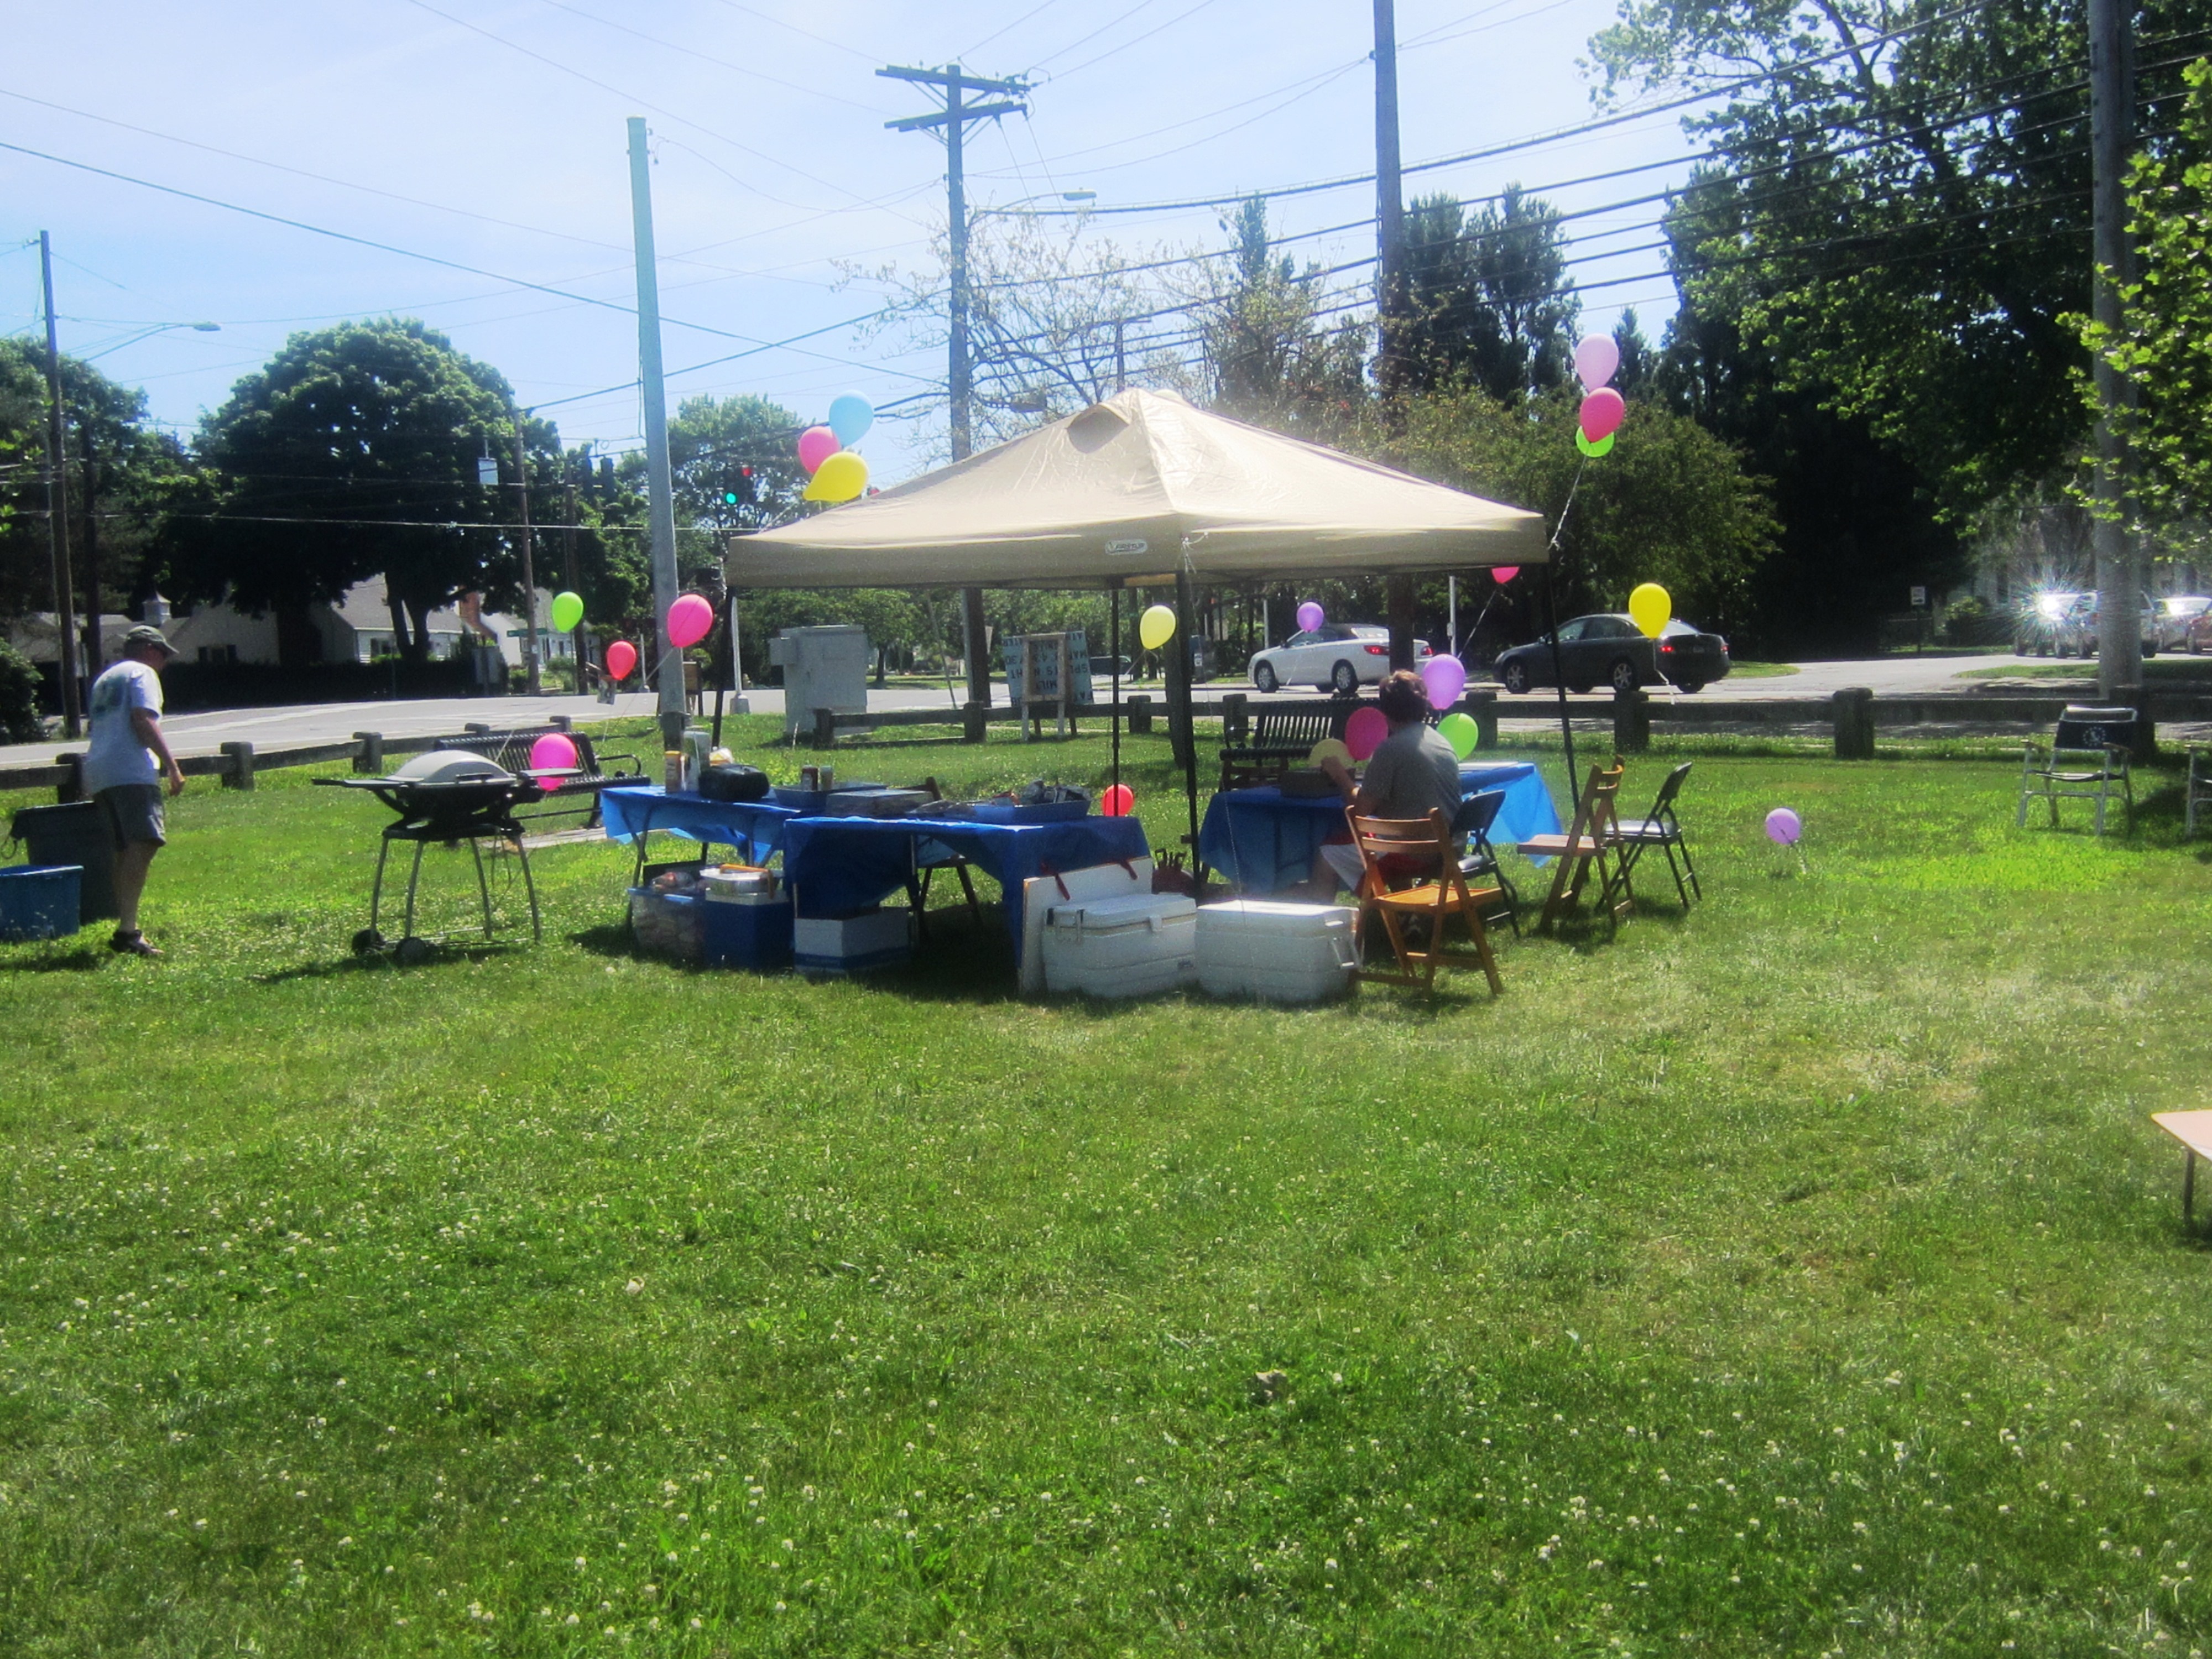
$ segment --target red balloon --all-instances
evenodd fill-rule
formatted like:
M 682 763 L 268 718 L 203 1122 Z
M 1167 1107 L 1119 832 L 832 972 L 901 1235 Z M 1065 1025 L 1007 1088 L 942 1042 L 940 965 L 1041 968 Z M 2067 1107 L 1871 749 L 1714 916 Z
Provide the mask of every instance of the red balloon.
M 1583 398 L 1579 408 L 1578 419 L 1582 434 L 1595 444 L 1618 430 L 1625 417 L 1625 402 L 1619 392 L 1608 386 L 1594 391 Z
M 1346 722 L 1343 742 L 1355 761 L 1364 762 L 1370 758 L 1389 734 L 1389 722 L 1379 708 L 1367 704 L 1354 711 Z
M 627 678 L 637 664 L 637 651 L 628 641 L 617 640 L 610 644 L 606 651 L 606 668 L 617 683 Z
M 1102 810 L 1104 816 L 1124 817 L 1131 815 L 1133 805 L 1133 793 L 1127 785 L 1114 784 L 1104 791 L 1102 796 Z

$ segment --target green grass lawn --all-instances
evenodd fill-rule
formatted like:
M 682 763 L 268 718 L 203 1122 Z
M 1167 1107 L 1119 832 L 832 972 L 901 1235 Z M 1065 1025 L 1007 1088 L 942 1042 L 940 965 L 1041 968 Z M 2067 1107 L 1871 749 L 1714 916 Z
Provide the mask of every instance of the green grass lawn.
M 1377 988 L 1330 1008 L 1018 1001 L 988 940 L 952 940 L 910 971 L 852 984 L 690 971 L 631 954 L 621 922 L 628 854 L 602 842 L 540 853 L 547 938 L 538 951 L 455 951 L 416 970 L 352 961 L 382 809 L 289 772 L 179 802 L 146 910 L 167 962 L 118 961 L 86 939 L 0 949 L 9 1079 L 0 1107 L 0 1650 L 21 1655 L 499 1654 L 2186 1654 L 2212 1646 L 2206 1400 L 2212 1389 L 2212 1252 L 2179 1225 L 2180 1158 L 2145 1114 L 2197 1103 L 2212 1059 L 2212 875 L 2164 793 L 2132 839 L 2013 829 L 2013 773 L 1982 761 L 1834 762 L 1706 754 L 1683 800 L 1709 896 L 1686 917 L 1650 866 L 1645 911 L 1619 930 L 1502 941 L 1503 999 L 1462 974 L 1432 1000 Z M 1100 775 L 1103 743 L 886 745 L 841 758 L 848 775 L 987 784 Z M 1179 827 L 1163 743 L 1131 739 L 1129 768 L 1157 845 Z M 1777 804 L 1804 814 L 1804 867 L 1759 833 Z M 1656 758 L 1631 768 L 1638 809 L 1661 776 Z

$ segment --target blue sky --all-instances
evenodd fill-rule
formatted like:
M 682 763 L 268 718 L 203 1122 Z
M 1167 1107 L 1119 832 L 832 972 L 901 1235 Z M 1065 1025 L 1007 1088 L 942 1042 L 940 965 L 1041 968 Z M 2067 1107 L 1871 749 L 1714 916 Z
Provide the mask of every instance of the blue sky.
M 1031 76 L 1030 116 L 975 130 L 969 154 L 971 201 L 1006 208 L 1090 189 L 1103 210 L 1322 181 L 1372 167 L 1371 9 L 1366 0 L 1011 0 L 932 6 L 833 0 L 292 0 L 280 6 L 88 0 L 15 12 L 0 89 L 0 142 L 470 267 L 481 275 L 291 228 L 11 150 L 0 150 L 0 329 L 38 329 L 37 256 L 15 244 L 52 231 L 63 348 L 146 390 L 155 417 L 187 429 L 295 330 L 387 312 L 422 317 L 507 375 L 524 403 L 549 404 L 566 440 L 633 448 L 641 428 L 635 389 L 576 398 L 635 376 L 633 301 L 624 117 L 643 114 L 653 128 L 666 362 L 678 368 L 837 323 L 880 306 L 885 289 L 847 270 L 929 267 L 929 238 L 944 216 L 943 150 L 927 136 L 886 131 L 883 122 L 928 107 L 919 89 L 876 76 L 878 64 L 962 63 L 974 74 Z M 1399 0 L 1403 153 L 1408 164 L 1551 132 L 1593 113 L 1582 59 L 1612 0 Z M 670 396 L 758 392 L 814 418 L 844 389 L 888 404 L 942 374 L 939 351 L 836 328 L 810 340 L 671 379 Z M 1443 188 L 1468 197 L 1687 156 L 1677 115 L 1662 113 L 1607 130 L 1408 176 L 1407 194 Z M 1632 302 L 1655 337 L 1672 299 L 1643 204 L 1574 221 L 1587 318 L 1602 325 Z M 1084 234 L 1149 256 L 1220 246 L 1218 209 L 1096 216 Z M 1278 233 L 1318 231 L 1372 214 L 1371 185 L 1291 196 L 1273 210 Z M 1648 195 L 1686 170 L 1683 165 L 1551 192 L 1570 210 Z M 882 483 L 924 464 L 915 431 L 887 422 L 865 447 Z M 1297 257 L 1328 265 L 1373 252 L 1365 226 L 1297 242 Z

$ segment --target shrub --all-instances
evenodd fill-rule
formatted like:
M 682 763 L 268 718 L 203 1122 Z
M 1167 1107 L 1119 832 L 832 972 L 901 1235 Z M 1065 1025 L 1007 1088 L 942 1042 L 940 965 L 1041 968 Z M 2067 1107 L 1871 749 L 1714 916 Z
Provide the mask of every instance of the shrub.
M 0 735 L 13 743 L 37 742 L 45 733 L 40 707 L 40 678 L 36 668 L 27 658 L 4 641 L 0 641 Z

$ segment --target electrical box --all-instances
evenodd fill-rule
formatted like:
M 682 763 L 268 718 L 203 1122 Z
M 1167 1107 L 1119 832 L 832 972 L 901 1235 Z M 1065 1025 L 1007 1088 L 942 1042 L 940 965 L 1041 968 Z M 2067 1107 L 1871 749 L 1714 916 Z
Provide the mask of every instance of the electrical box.
M 857 625 L 831 625 L 786 629 L 769 641 L 769 662 L 783 670 L 786 733 L 812 730 L 815 709 L 825 708 L 839 714 L 865 714 L 871 652 L 865 629 Z

